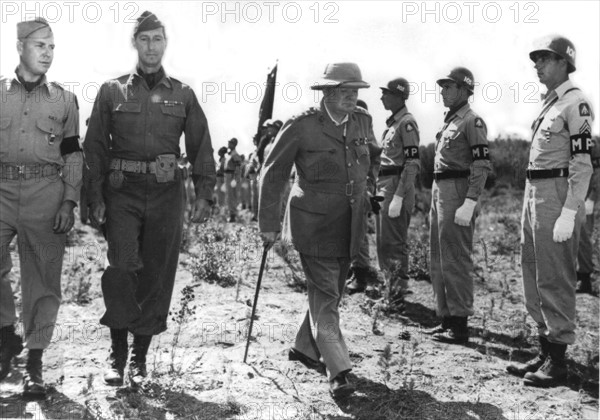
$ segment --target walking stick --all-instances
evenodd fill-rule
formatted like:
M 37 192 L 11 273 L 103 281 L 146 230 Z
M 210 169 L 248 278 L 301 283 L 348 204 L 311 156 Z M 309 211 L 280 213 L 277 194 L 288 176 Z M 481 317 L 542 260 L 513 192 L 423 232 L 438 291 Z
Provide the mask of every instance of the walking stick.
M 263 274 L 269 247 L 265 243 L 263 250 L 262 258 L 257 282 L 256 287 L 249 328 L 247 340 L 243 362 L 246 363 L 247 356 L 250 343 L 251 336 L 258 298 Z

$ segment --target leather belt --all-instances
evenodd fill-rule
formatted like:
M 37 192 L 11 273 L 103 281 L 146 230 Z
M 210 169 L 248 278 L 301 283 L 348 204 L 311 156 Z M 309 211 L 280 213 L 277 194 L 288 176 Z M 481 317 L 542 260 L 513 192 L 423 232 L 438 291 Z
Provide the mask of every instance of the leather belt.
M 361 182 L 356 182 L 352 181 L 348 183 L 324 182 L 310 183 L 305 180 L 300 178 L 296 182 L 301 189 L 310 191 L 341 195 L 350 196 L 365 190 L 366 186 L 366 180 Z
M 569 173 L 568 168 L 554 168 L 556 169 L 540 170 L 526 170 L 526 176 L 528 180 L 537 179 L 543 179 L 561 177 L 567 177 Z
M 433 176 L 436 181 L 448 179 L 461 178 L 465 178 L 469 177 L 471 171 L 467 170 L 462 171 L 454 170 L 450 170 L 448 171 L 439 172 L 435 172 L 434 171 Z
M 150 173 L 152 174 L 156 173 L 156 162 L 154 161 L 149 162 L 143 161 L 135 161 L 116 158 L 113 158 L 110 163 L 110 170 L 118 170 L 126 172 L 139 173 Z
M 44 177 L 54 176 L 59 174 L 58 166 L 54 164 L 44 163 L 0 163 L 0 176 L 2 180 L 17 180 L 21 178 L 25 180 L 34 178 L 38 179 Z
M 384 176 L 399 175 L 401 174 L 403 170 L 403 166 L 382 166 L 379 171 L 378 176 Z

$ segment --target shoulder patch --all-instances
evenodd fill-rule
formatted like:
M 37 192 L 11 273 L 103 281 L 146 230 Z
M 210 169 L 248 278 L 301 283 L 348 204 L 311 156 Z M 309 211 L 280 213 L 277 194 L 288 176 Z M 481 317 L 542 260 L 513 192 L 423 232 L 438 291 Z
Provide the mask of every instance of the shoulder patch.
M 408 132 L 414 131 L 415 128 L 411 122 L 410 122 L 406 124 L 405 129 Z
M 483 120 L 479 117 L 475 118 L 475 124 L 474 122 L 475 127 L 479 128 L 483 128 L 484 126 Z
M 583 102 L 579 104 L 579 115 L 582 117 L 587 117 L 591 116 L 591 112 L 588 104 L 584 102 Z

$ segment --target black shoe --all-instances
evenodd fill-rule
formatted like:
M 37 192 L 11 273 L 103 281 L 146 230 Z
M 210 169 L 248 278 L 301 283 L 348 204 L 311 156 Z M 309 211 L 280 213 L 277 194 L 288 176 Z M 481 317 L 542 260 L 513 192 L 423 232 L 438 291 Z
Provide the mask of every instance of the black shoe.
M 15 332 L 14 326 L 11 325 L 0 328 L 0 381 L 5 379 L 9 375 L 13 358 L 20 354 L 23 349 L 22 338 L 18 335 Z
M 366 284 L 361 282 L 356 278 L 351 278 L 346 285 L 346 290 L 349 295 L 350 295 L 357 293 L 361 293 L 365 291 L 366 289 Z
M 468 343 L 469 335 L 468 326 L 467 322 L 468 318 L 466 317 L 450 317 L 450 328 L 444 332 L 433 334 L 433 339 L 439 342 L 450 344 L 464 344 Z
M 351 384 L 347 378 L 347 371 L 339 374 L 329 383 L 330 387 L 330 393 L 334 399 L 347 397 L 355 392 L 355 387 Z
M 290 348 L 288 355 L 288 360 L 293 361 L 297 361 L 301 363 L 306 367 L 310 369 L 316 370 L 322 373 L 326 372 L 325 371 L 325 365 L 321 362 L 313 359 L 307 356 L 294 348 Z
M 537 371 L 527 373 L 524 377 L 524 384 L 528 386 L 542 387 L 542 388 L 558 386 L 566 382 L 567 374 L 567 368 L 565 356 L 567 345 L 549 342 L 548 347 L 548 356 L 542 366 Z
M 112 386 L 123 386 L 124 371 L 127 359 L 128 351 L 128 345 L 127 341 L 128 333 L 127 329 L 111 329 L 111 352 L 109 358 L 109 367 L 105 370 L 103 379 L 106 384 Z
M 44 399 L 46 396 L 46 390 L 42 375 L 42 361 L 43 349 L 29 349 L 28 353 L 28 357 L 26 365 L 26 373 L 23 379 L 23 397 L 29 399 Z
M 518 365 L 514 364 L 508 365 L 506 369 L 508 373 L 522 378 L 528 373 L 532 373 L 537 371 L 544 363 L 548 355 L 548 342 L 545 337 L 539 336 L 540 348 L 538 355 L 532 360 L 525 364 Z
M 577 284 L 576 293 L 583 294 L 593 294 L 592 286 L 591 282 L 590 273 L 579 273 L 578 271 L 577 276 L 577 280 L 578 278 Z
M 147 353 L 152 339 L 152 335 L 134 335 L 134 339 L 133 343 L 129 369 L 129 378 L 131 387 L 136 388 L 142 384 L 147 375 L 146 360 Z

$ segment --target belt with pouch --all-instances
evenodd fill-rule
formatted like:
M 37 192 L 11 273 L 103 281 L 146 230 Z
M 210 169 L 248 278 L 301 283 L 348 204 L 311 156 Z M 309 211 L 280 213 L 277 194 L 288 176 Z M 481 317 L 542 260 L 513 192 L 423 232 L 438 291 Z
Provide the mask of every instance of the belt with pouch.
M 137 161 L 121 159 L 117 158 L 113 158 L 110 163 L 110 170 L 118 170 L 126 172 L 139 173 L 144 173 L 156 174 L 156 161 L 150 161 L 149 162 L 143 161 Z
M 526 170 L 526 175 L 527 179 L 531 180 L 538 179 L 544 179 L 560 177 L 566 177 L 570 174 L 568 168 L 554 168 L 556 169 L 538 170 Z
M 447 170 L 449 171 L 438 172 L 434 172 L 433 175 L 434 179 L 437 181 L 448 179 L 463 178 L 468 178 L 470 174 L 469 170 L 458 171 L 460 170 Z
M 34 178 L 38 179 L 42 177 L 51 177 L 59 174 L 59 169 L 56 164 L 44 163 L 0 163 L 0 178 L 3 180 L 17 180 L 21 179 L 26 180 Z
M 403 166 L 382 166 L 379 171 L 378 176 L 382 177 L 383 176 L 388 176 L 397 175 L 399 176 L 402 172 L 404 168 Z
M 364 191 L 366 187 L 366 180 L 359 182 L 351 181 L 347 183 L 329 182 L 321 182 L 311 183 L 301 178 L 300 178 L 295 181 L 302 190 L 341 195 L 350 196 L 360 191 Z

